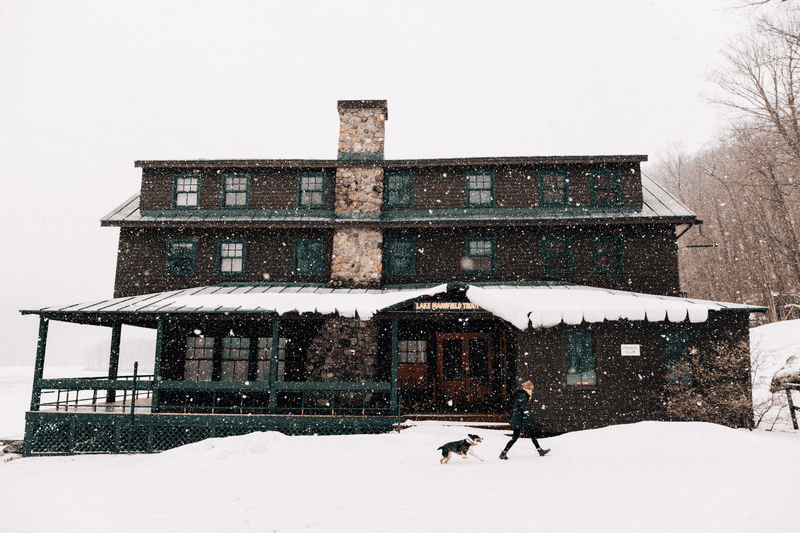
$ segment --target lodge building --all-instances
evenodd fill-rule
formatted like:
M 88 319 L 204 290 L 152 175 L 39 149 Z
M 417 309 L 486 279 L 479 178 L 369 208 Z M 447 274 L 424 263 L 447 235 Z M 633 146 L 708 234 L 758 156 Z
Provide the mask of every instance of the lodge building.
M 25 454 L 41 454 L 161 450 L 203 438 L 271 429 L 293 434 L 386 431 L 403 419 L 444 417 L 476 422 L 505 420 L 509 391 L 524 379 L 535 382 L 533 404 L 544 432 L 554 433 L 664 417 L 664 392 L 672 367 L 689 353 L 723 341 L 733 348 L 748 340 L 748 315 L 763 308 L 681 297 L 676 240 L 700 220 L 670 193 L 641 173 L 644 156 L 506 157 L 386 161 L 383 155 L 387 102 L 359 100 L 337 102 L 341 126 L 336 160 L 218 160 L 136 161 L 143 174 L 140 192 L 102 219 L 101 225 L 120 229 L 114 298 L 67 307 L 22 311 L 40 316 L 40 335 L 31 406 L 26 418 Z M 49 320 L 105 325 L 113 330 L 108 377 L 101 379 L 42 380 Z M 157 329 L 154 375 L 122 380 L 117 367 L 123 324 Z M 131 414 L 129 397 L 136 391 L 136 407 Z

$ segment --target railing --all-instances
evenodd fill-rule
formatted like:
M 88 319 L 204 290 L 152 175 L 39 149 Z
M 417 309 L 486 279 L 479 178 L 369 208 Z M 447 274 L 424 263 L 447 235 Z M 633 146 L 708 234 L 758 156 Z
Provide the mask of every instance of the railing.
M 85 377 L 62 379 L 41 379 L 36 385 L 43 395 L 40 404 L 40 410 L 89 410 L 96 413 L 98 409 L 108 411 L 120 409 L 124 412 L 129 409 L 134 407 L 137 400 L 141 399 L 150 398 L 152 393 L 153 375 L 130 375 L 111 380 L 106 377 Z M 118 400 L 118 392 L 122 392 L 122 401 Z
M 274 382 L 172 381 L 153 381 L 153 375 L 135 376 L 121 376 L 115 380 L 102 377 L 39 380 L 37 385 L 43 396 L 39 410 L 98 412 L 130 411 L 139 399 L 149 399 L 157 390 L 160 398 L 158 405 L 147 406 L 154 412 L 241 414 L 343 415 L 380 416 L 398 415 L 399 409 L 391 403 L 391 384 L 387 382 Z

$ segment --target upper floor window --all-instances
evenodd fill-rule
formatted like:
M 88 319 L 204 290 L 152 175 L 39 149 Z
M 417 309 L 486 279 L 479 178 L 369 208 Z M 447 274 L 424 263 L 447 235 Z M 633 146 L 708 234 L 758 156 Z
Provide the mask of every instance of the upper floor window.
M 563 236 L 543 236 L 541 242 L 542 264 L 542 270 L 544 274 L 569 274 L 573 272 L 572 238 Z
M 247 208 L 249 201 L 249 188 L 250 174 L 224 174 L 221 176 L 222 182 L 222 208 Z
M 302 277 L 319 276 L 323 275 L 323 239 L 294 239 L 293 244 L 293 275 Z
M 199 207 L 200 188 L 200 174 L 173 175 L 173 197 L 172 208 L 195 208 Z
M 477 274 L 494 274 L 496 271 L 496 242 L 494 237 L 467 237 L 465 244 L 466 251 L 465 267 L 466 273 Z
M 594 271 L 597 273 L 625 273 L 624 245 L 624 240 L 622 236 L 595 236 L 593 240 Z
M 385 252 L 385 272 L 386 276 L 412 276 L 416 275 L 416 239 L 412 238 L 387 238 L 384 246 Z
M 567 385 L 596 385 L 596 361 L 593 346 L 593 337 L 591 331 L 566 331 L 566 371 Z
M 197 244 L 196 239 L 169 239 L 167 242 L 166 259 L 166 267 L 165 272 L 167 276 L 195 276 L 195 270 L 196 250 Z
M 326 205 L 326 176 L 325 172 L 302 172 L 298 174 L 297 199 L 297 205 L 300 208 L 315 209 L 324 209 Z
M 414 176 L 413 172 L 391 172 L 386 174 L 384 192 L 384 199 L 385 207 L 396 208 L 413 207 L 414 203 Z
M 494 171 L 472 171 L 466 173 L 465 177 L 466 191 L 466 203 L 467 207 L 493 207 L 495 204 L 495 175 Z
M 246 241 L 242 240 L 218 240 L 217 267 L 217 275 L 240 275 L 245 273 L 245 261 Z
M 540 170 L 538 173 L 539 179 L 540 201 L 540 206 L 546 206 L 569 205 L 569 181 L 567 171 L 555 170 Z
M 599 169 L 590 171 L 591 204 L 595 206 L 616 206 L 622 204 L 620 174 L 618 170 L 610 170 Z
M 683 330 L 670 330 L 663 335 L 664 341 L 664 351 L 666 359 L 667 378 L 667 382 L 673 384 L 685 381 L 691 380 L 693 376 L 692 367 L 692 361 L 690 355 L 690 332 Z

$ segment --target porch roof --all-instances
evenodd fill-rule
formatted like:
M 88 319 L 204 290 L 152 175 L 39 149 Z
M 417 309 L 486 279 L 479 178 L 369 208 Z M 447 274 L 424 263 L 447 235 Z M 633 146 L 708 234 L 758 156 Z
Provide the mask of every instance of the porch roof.
M 637 293 L 582 286 L 561 282 L 531 282 L 512 284 L 472 284 L 455 283 L 424 286 L 396 286 L 379 289 L 335 289 L 323 285 L 266 283 L 262 284 L 224 284 L 78 304 L 62 307 L 51 307 L 34 310 L 23 310 L 21 314 L 36 314 L 49 319 L 89 324 L 110 324 L 116 322 L 153 327 L 160 316 L 193 314 L 210 315 L 231 314 L 283 315 L 289 313 L 329 315 L 335 314 L 368 320 L 382 311 L 390 311 L 412 300 L 444 293 L 455 287 L 466 289 L 466 297 L 482 310 L 507 321 L 519 329 L 550 327 L 563 323 L 572 325 L 622 320 L 661 322 L 705 322 L 710 311 L 765 312 L 765 307 Z

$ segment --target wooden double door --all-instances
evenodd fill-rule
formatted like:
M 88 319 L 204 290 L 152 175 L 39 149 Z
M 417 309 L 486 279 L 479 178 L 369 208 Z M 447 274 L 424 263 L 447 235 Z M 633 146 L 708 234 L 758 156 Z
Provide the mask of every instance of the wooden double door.
M 493 360 L 496 356 L 493 352 L 491 335 L 487 333 L 437 333 L 437 343 L 436 360 L 439 382 L 440 402 L 450 405 L 481 405 L 488 401 L 493 394 L 493 384 L 498 384 L 500 376 L 496 375 L 500 361 Z

